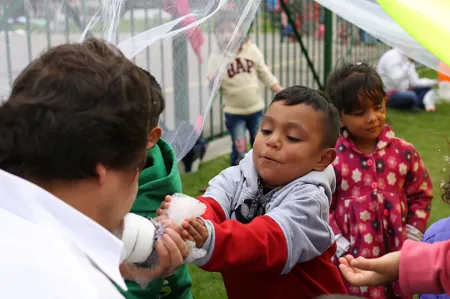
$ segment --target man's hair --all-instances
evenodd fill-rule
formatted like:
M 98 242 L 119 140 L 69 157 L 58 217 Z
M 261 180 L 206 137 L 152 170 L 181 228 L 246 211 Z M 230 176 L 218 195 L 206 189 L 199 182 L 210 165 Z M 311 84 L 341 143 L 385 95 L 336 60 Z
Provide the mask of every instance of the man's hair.
M 324 92 L 303 86 L 292 86 L 276 94 L 271 104 L 282 101 L 286 105 L 290 106 L 302 104 L 306 105 L 314 109 L 314 110 L 322 113 L 322 124 L 323 140 L 322 145 L 326 147 L 330 147 L 334 148 L 339 137 L 340 125 L 339 113 L 331 102 L 329 98 Z
M 161 112 L 159 100 L 152 98 L 151 85 L 146 74 L 129 60 L 115 47 L 97 39 L 89 39 L 81 43 L 60 45 L 49 49 L 27 66 L 15 81 L 9 99 L 0 109 L 0 169 L 25 178 L 43 180 L 75 180 L 96 176 L 96 165 L 100 163 L 112 169 L 121 170 L 136 170 L 145 163 L 147 136 L 150 129 L 150 120 Z

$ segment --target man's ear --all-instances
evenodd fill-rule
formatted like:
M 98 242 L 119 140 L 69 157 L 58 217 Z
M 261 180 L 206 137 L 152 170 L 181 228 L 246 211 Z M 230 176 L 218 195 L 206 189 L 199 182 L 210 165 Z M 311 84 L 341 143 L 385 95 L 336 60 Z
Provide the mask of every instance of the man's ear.
M 98 184 L 102 185 L 105 184 L 106 181 L 107 171 L 106 167 L 102 164 L 98 163 L 96 166 L 96 170 L 97 176 Z
M 314 170 L 318 171 L 322 171 L 324 170 L 335 160 L 336 156 L 336 150 L 333 148 L 328 148 L 324 150 L 323 150 L 322 154 L 318 162 L 314 168 Z
M 148 133 L 146 150 L 147 149 L 148 150 L 152 148 L 154 148 L 153 147 L 161 137 L 162 135 L 162 129 L 159 127 L 155 127 Z

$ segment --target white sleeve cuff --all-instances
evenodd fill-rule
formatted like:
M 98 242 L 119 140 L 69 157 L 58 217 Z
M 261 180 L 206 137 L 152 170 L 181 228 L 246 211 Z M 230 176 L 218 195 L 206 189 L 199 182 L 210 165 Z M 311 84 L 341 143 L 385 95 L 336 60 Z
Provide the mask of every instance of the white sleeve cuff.
M 215 238 L 215 232 L 213 224 L 208 220 L 202 219 L 204 218 L 198 217 L 203 220 L 208 231 L 208 237 L 205 243 L 202 248 L 203 249 L 207 251 L 206 256 L 196 260 L 194 260 L 194 264 L 200 267 L 205 265 L 210 259 L 214 250 Z
M 415 227 L 411 225 L 407 224 L 406 225 L 407 235 L 407 239 L 415 241 L 421 241 L 423 237 L 423 233 Z
M 343 234 L 338 234 L 336 237 L 336 242 L 337 246 L 336 255 L 338 258 L 345 254 L 349 249 L 351 244 L 350 243 L 346 238 L 341 235 Z

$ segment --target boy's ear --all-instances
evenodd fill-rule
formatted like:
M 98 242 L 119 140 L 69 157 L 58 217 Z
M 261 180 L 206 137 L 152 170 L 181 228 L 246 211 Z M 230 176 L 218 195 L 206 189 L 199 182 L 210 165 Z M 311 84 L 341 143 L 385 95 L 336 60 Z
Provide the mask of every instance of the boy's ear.
M 322 171 L 326 169 L 335 159 L 337 154 L 335 149 L 333 148 L 328 148 L 324 150 L 320 158 L 320 159 L 314 168 L 314 170 L 318 171 Z
M 159 127 L 154 127 L 148 134 L 147 141 L 147 145 L 146 149 L 148 150 L 152 148 L 154 148 L 153 147 L 161 137 L 162 135 L 162 129 Z

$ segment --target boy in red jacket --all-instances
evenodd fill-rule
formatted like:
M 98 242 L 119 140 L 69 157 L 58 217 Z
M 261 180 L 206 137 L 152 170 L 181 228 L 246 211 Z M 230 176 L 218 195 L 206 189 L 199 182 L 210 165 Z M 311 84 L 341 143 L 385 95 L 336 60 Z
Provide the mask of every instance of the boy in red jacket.
M 183 222 L 182 237 L 196 241 L 197 247 L 207 250 L 206 256 L 194 262 L 205 270 L 222 273 L 229 299 L 258 298 L 313 298 L 319 295 L 334 293 L 346 294 L 345 289 L 337 268 L 329 261 L 335 253 L 334 235 L 328 223 L 328 210 L 335 184 L 335 176 L 331 164 L 336 155 L 335 144 L 339 134 L 339 119 L 338 112 L 323 93 L 306 87 L 296 86 L 285 89 L 276 95 L 263 118 L 253 148 L 238 165 L 227 169 L 211 180 L 204 196 L 199 199 L 208 206 L 203 218 L 191 219 Z M 170 203 L 170 196 L 161 207 L 166 210 Z

